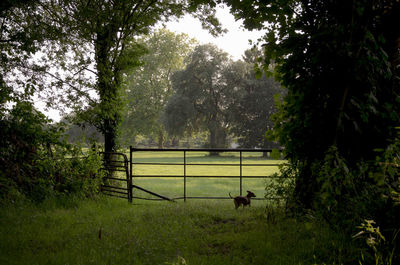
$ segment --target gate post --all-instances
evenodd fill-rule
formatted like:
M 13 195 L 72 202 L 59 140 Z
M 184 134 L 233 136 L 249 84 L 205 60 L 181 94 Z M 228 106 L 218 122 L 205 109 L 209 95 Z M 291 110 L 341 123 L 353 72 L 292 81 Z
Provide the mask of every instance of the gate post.
M 240 196 L 242 196 L 242 151 L 240 151 Z
M 129 151 L 130 151 L 129 162 L 129 178 L 127 183 L 128 187 L 128 200 L 131 204 L 132 203 L 133 193 L 132 176 L 133 175 L 132 168 L 132 146 L 130 146 Z
M 184 202 L 186 202 L 186 150 L 182 151 L 184 152 Z

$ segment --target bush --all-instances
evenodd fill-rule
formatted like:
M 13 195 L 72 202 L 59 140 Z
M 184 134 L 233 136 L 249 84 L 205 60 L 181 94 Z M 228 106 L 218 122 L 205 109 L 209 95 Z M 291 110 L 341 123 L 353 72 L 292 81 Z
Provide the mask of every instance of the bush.
M 395 264 L 400 262 L 400 253 L 398 249 L 400 242 L 400 189 L 400 134 L 386 149 L 376 150 L 378 152 L 375 161 L 360 161 L 354 167 L 342 156 L 334 145 L 325 153 L 325 157 L 320 160 L 315 160 L 311 168 L 311 174 L 317 177 L 317 186 L 314 190 L 315 192 L 312 210 L 314 215 L 321 217 L 336 231 L 343 231 L 350 235 L 357 233 L 359 228 L 366 230 L 364 234 L 369 236 L 367 242 L 371 252 L 365 252 L 363 256 L 363 262 L 367 263 L 375 261 L 380 264 Z M 273 185 L 269 184 L 267 188 L 267 196 L 275 195 L 288 196 L 288 205 L 292 213 L 307 213 L 311 209 L 303 209 L 296 201 L 293 182 L 290 186 L 287 181 L 291 177 L 298 177 L 301 166 L 292 161 L 288 163 L 281 167 L 280 172 L 276 177 L 280 177 Z M 370 240 L 371 231 L 379 231 L 382 240 L 374 242 Z M 372 228 L 368 226 L 368 232 L 366 229 L 365 220 L 374 224 Z
M 265 192 L 266 190 L 265 197 L 267 199 L 273 199 L 278 206 L 283 202 L 285 202 L 287 208 L 291 204 L 293 196 L 294 186 L 295 184 L 294 179 L 297 173 L 296 168 L 292 167 L 290 163 L 286 163 L 279 166 L 279 173 L 274 173 L 271 178 L 266 183 Z M 278 153 L 280 156 L 279 152 Z
M 400 242 L 398 235 L 400 230 L 400 195 L 400 139 L 396 138 L 385 150 L 380 150 L 375 161 L 361 161 L 356 168 L 350 169 L 346 160 L 341 157 L 333 146 L 326 155 L 322 163 L 313 167 L 315 173 L 319 169 L 318 181 L 320 185 L 319 200 L 315 200 L 315 210 L 319 213 L 337 230 L 343 230 L 353 234 L 358 226 L 368 232 L 374 231 L 374 236 L 369 236 L 366 241 L 372 253 L 367 253 L 363 256 L 368 264 L 372 259 L 378 264 L 395 264 L 400 261 L 399 251 L 395 248 Z M 370 257 L 369 261 L 366 257 Z
M 38 202 L 59 194 L 73 194 L 81 196 L 91 196 L 97 192 L 101 179 L 97 172 L 101 162 L 96 153 L 89 153 L 86 157 L 82 157 L 81 147 L 68 144 L 62 135 L 62 128 L 49 124 L 49 120 L 41 113 L 33 108 L 32 104 L 28 102 L 18 102 L 10 112 L 2 116 L 0 130 L 2 136 L 0 140 L 0 199 L 4 202 L 12 202 L 26 198 Z

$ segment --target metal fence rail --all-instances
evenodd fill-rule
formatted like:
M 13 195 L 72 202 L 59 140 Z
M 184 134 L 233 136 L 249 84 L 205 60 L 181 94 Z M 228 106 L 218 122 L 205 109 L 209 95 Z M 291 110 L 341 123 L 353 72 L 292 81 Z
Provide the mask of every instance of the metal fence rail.
M 192 149 L 163 149 L 141 148 L 136 148 L 130 147 L 130 179 L 137 178 L 176 178 L 183 177 L 183 197 L 179 197 L 173 198 L 173 200 L 182 199 L 185 201 L 188 199 L 230 199 L 230 197 L 199 197 L 187 196 L 187 178 L 239 178 L 240 194 L 242 197 L 243 179 L 260 178 L 274 178 L 271 176 L 258 176 L 254 175 L 250 176 L 243 176 L 243 168 L 246 167 L 262 166 L 264 167 L 277 166 L 281 165 L 276 163 L 272 164 L 265 164 L 243 163 L 243 153 L 262 153 L 266 152 L 271 153 L 273 149 L 200 149 L 196 148 Z M 226 163 L 189 163 L 187 160 L 187 152 L 198 152 L 239 153 L 239 162 L 234 164 L 232 163 L 224 164 Z M 182 156 L 183 162 L 178 163 L 158 162 L 134 162 L 135 158 L 133 154 L 140 152 L 182 152 Z M 187 168 L 191 166 L 230 166 L 232 167 L 237 166 L 239 169 L 239 175 L 216 176 L 210 175 L 191 175 L 187 174 Z M 160 166 L 164 165 L 169 166 L 179 166 L 183 167 L 183 174 L 175 175 L 152 175 L 148 174 L 138 175 L 133 172 L 133 166 L 136 165 L 154 166 L 155 165 Z M 149 199 L 152 200 L 161 200 L 159 199 Z M 136 199 L 140 197 L 132 197 Z M 140 198 L 144 200 L 148 198 Z M 258 200 L 262 198 L 254 198 Z

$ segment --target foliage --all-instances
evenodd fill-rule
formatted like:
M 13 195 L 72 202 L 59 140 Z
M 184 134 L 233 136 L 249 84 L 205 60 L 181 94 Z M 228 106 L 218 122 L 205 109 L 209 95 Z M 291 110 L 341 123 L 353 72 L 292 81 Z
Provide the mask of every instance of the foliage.
M 362 230 L 352 237 L 357 238 L 364 238 L 367 245 L 373 250 L 375 262 L 376 265 L 389 265 L 394 264 L 393 259 L 395 256 L 396 245 L 394 241 L 395 241 L 398 234 L 400 230 L 397 231 L 392 243 L 387 241 L 381 232 L 379 227 L 374 226 L 377 224 L 372 220 L 365 220 L 358 228 Z
M 230 123 L 230 132 L 234 134 L 238 139 L 239 147 L 252 148 L 256 147 L 263 148 L 273 148 L 278 146 L 270 142 L 264 137 L 265 132 L 273 127 L 270 117 L 276 110 L 274 99 L 274 95 L 285 92 L 280 85 L 271 78 L 266 77 L 266 75 L 257 76 L 254 66 L 261 55 L 261 51 L 254 49 L 245 51 L 243 58 L 243 62 L 235 62 L 232 68 L 240 68 L 238 69 L 233 69 L 227 79 L 228 86 L 233 88 L 232 102 L 229 107 L 228 112 Z
M 98 156 L 92 153 L 83 159 L 79 148 L 69 145 L 62 138 L 62 129 L 49 125 L 49 121 L 44 115 L 33 108 L 30 102 L 19 102 L 9 113 L 1 119 L 0 161 L 1 159 L 0 192 L 2 202 L 21 200 L 25 197 L 35 201 L 40 201 L 58 194 L 76 194 L 80 196 L 91 196 L 97 192 L 101 178 L 97 173 L 100 163 Z
M 290 207 L 293 203 L 291 200 L 293 199 L 294 186 L 295 182 L 294 180 L 298 173 L 295 170 L 289 163 L 284 163 L 279 166 L 279 173 L 275 173 L 270 177 L 273 177 L 272 181 L 265 183 L 265 198 L 276 201 L 277 204 L 280 205 L 282 201 L 286 203 L 286 207 Z
M 126 83 L 124 90 L 124 99 L 127 103 L 125 108 L 121 130 L 122 133 L 121 138 L 125 139 L 125 142 L 132 143 L 135 136 L 140 134 L 158 138 L 158 147 L 162 148 L 165 138 L 165 131 L 160 120 L 164 108 L 167 103 L 169 98 L 172 93 L 171 76 L 175 71 L 181 70 L 184 66 L 184 60 L 193 49 L 193 45 L 195 41 L 184 34 L 176 34 L 165 29 L 160 29 L 136 40 L 136 42 L 146 47 L 147 53 L 141 57 L 142 65 L 127 72 Z
M 227 1 L 236 16 L 244 19 L 245 26 L 249 28 L 263 28 L 269 31 L 264 37 L 265 59 L 263 70 L 269 70 L 270 63 L 274 63 L 275 75 L 288 92 L 281 107 L 280 119 L 275 121 L 275 128 L 280 143 L 284 146 L 288 157 L 299 171 L 296 187 L 295 195 L 302 206 L 311 207 L 321 190 L 313 165 L 323 163 L 325 155 L 332 146 L 336 147 L 338 152 L 346 161 L 349 170 L 356 169 L 358 163 L 373 159 L 375 155 L 373 149 L 387 146 L 388 140 L 394 136 L 394 127 L 399 124 L 399 77 L 398 66 L 399 60 L 397 34 L 389 29 L 399 16 L 399 5 L 397 1 L 318 1 L 314 0 L 298 1 L 287 0 L 266 2 L 262 1 Z
M 228 58 L 228 54 L 220 50 L 216 46 L 209 44 L 197 46 L 189 58 L 185 69 L 174 73 L 172 80 L 172 84 L 174 91 L 165 109 L 165 114 L 164 123 L 168 132 L 174 135 L 183 135 L 184 131 L 192 132 L 190 131 L 208 130 L 210 134 L 209 147 L 216 148 L 223 148 L 227 146 L 227 125 L 226 110 L 231 96 L 232 88 L 227 86 L 224 77 L 229 65 L 232 61 Z
M 87 145 L 85 146 L 87 146 L 94 142 L 99 143 L 103 143 L 104 145 L 104 138 L 94 126 L 86 122 L 81 124 L 67 123 L 67 127 L 65 133 L 68 138 L 67 139 L 69 143 L 82 143 Z M 65 120 L 60 121 L 65 123 Z
M 72 114 L 67 115 L 62 118 L 58 124 L 64 128 L 65 128 L 65 137 L 69 143 L 82 144 L 86 146 L 90 146 L 94 143 L 100 143 L 104 144 L 104 138 L 94 125 L 82 120 L 82 116 L 87 114 L 81 113 L 80 115 Z
M 40 15 L 40 8 L 35 4 L 40 1 L 34 0 L 4 0 L 0 6 L 0 101 L 0 111 L 2 114 L 7 112 L 9 103 L 29 99 L 37 87 L 38 78 L 25 68 L 26 65 L 30 65 L 29 57 L 33 54 L 40 50 L 41 43 L 55 38 L 60 33 L 50 23 L 46 23 L 46 19 Z M 27 71 L 20 72 L 21 74 L 18 79 L 16 68 L 23 68 Z
M 399 241 L 398 235 L 400 228 L 398 221 L 400 208 L 399 199 L 400 168 L 399 165 L 400 141 L 397 137 L 396 140 L 383 151 L 381 151 L 374 162 L 368 162 L 360 163 L 357 170 L 349 170 L 348 163 L 344 158 L 339 155 L 337 149 L 333 148 L 328 152 L 322 165 L 315 164 L 313 169 L 315 175 L 319 174 L 318 180 L 321 186 L 321 192 L 318 197 L 319 201 L 315 203 L 316 208 L 332 226 L 338 229 L 345 229 L 354 232 L 354 227 L 363 222 L 360 228 L 369 235 L 367 242 L 373 251 L 377 264 L 395 264 L 400 259 L 397 248 Z M 376 223 L 383 230 L 381 231 L 372 225 Z M 364 222 L 365 217 L 372 221 Z M 376 241 L 372 240 L 374 237 Z
M 182 1 L 176 0 L 154 1 L 111 1 L 97 0 L 93 1 L 63 0 L 38 0 L 36 1 L 8 1 L 1 9 L 1 35 L 2 57 L 6 59 L 2 66 L 0 80 L 13 94 L 26 88 L 45 99 L 49 107 L 79 111 L 84 110 L 82 118 L 98 128 L 104 134 L 106 151 L 115 150 L 117 144 L 116 140 L 121 119 L 122 102 L 120 98 L 123 74 L 131 68 L 140 65 L 139 57 L 144 53 L 144 47 L 135 43 L 137 37 L 148 32 L 156 23 L 180 16 L 187 12 L 194 13 L 201 9 L 196 15 L 215 35 L 223 31 L 214 16 L 216 11 L 200 1 Z M 16 75 L 25 77 L 14 79 Z
M 274 63 L 275 75 L 288 92 L 282 103 L 278 104 L 279 112 L 274 116 L 275 136 L 284 147 L 292 170 L 297 173 L 294 200 L 298 206 L 316 209 L 318 214 L 322 214 L 332 227 L 353 231 L 355 226 L 365 219 L 375 220 L 379 227 L 383 228 L 379 234 L 369 226 L 370 231 L 386 239 L 384 249 L 373 248 L 376 262 L 399 262 L 395 247 L 398 243 L 398 209 L 399 172 L 398 162 L 399 146 L 390 142 L 396 135 L 395 127 L 399 125 L 399 71 L 398 34 L 387 29 L 398 22 L 400 7 L 398 1 L 267 1 L 227 1 L 236 15 L 245 19 L 245 25 L 249 28 L 267 28 L 264 69 L 268 72 L 270 63 Z M 375 163 L 369 162 L 376 157 L 375 149 L 383 147 L 386 151 L 379 155 Z M 383 261 L 384 255 L 389 260 Z
M 92 104 L 92 110 L 88 120 L 94 125 L 103 133 L 105 141 L 105 151 L 110 152 L 116 149 L 116 142 L 119 125 L 121 121 L 122 102 L 120 97 L 122 84 L 122 74 L 131 68 L 140 65 L 139 57 L 144 53 L 144 49 L 141 45 L 135 44 L 133 38 L 137 35 L 147 32 L 151 26 L 164 16 L 168 16 L 181 11 L 178 5 L 171 4 L 164 1 L 158 1 L 154 2 L 150 1 L 133 1 L 129 2 L 125 1 L 106 2 L 102 1 L 89 1 L 84 3 L 79 1 L 73 1 L 72 4 L 65 5 L 65 10 L 74 14 L 75 16 L 70 25 L 74 26 L 79 24 L 75 31 L 76 36 L 84 41 L 88 45 L 94 47 L 91 51 L 95 63 L 96 81 L 95 88 L 98 93 L 99 98 L 99 102 Z M 89 25 L 84 27 L 81 25 Z
M 197 46 L 191 56 L 185 69 L 173 74 L 173 88 L 175 92 L 166 106 L 164 120 L 167 130 L 174 135 L 180 135 L 205 130 L 209 131 L 210 139 L 208 145 L 215 148 L 227 147 L 227 137 L 230 132 L 237 137 L 241 147 L 267 147 L 268 143 L 264 139 L 264 135 L 269 123 L 269 116 L 274 112 L 273 95 L 280 91 L 278 84 L 271 79 L 264 76 L 257 78 L 253 69 L 256 51 L 247 51 L 243 61 L 232 61 L 225 53 L 210 45 Z
M 372 177 L 380 188 L 384 198 L 389 200 L 395 205 L 400 206 L 400 127 L 397 127 L 397 131 L 398 135 L 389 146 L 385 149 L 381 155 L 377 156 L 375 163 L 376 169 L 372 172 Z

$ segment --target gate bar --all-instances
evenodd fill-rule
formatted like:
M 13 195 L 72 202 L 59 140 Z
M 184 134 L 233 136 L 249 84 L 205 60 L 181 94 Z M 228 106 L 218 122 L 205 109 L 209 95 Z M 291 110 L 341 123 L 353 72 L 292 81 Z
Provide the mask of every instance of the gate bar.
M 133 195 L 132 182 L 132 176 L 133 174 L 132 169 L 132 165 L 133 159 L 132 161 L 133 156 L 131 151 L 130 150 L 129 170 L 129 177 L 127 185 L 128 187 L 128 200 L 131 204 L 132 202 Z M 132 149 L 131 145 L 130 148 L 131 149 Z
M 165 200 L 172 201 L 176 199 L 184 199 L 185 202 L 187 198 L 208 199 L 215 198 L 213 197 L 187 197 L 186 190 L 186 181 L 187 177 L 201 177 L 212 178 L 214 177 L 219 178 L 224 177 L 231 178 L 240 177 L 240 194 L 242 197 L 242 193 L 243 185 L 242 187 L 243 171 L 243 166 L 277 166 L 280 164 L 247 164 L 243 165 L 243 161 L 242 152 L 259 152 L 263 153 L 267 152 L 271 152 L 275 149 L 234 149 L 212 148 L 174 148 L 168 149 L 146 148 L 134 148 L 130 145 L 130 167 L 129 178 L 128 182 L 130 191 L 128 195 L 131 201 L 133 198 L 138 198 L 133 196 L 133 187 L 143 191 Z M 184 195 L 185 196 L 171 199 L 166 197 L 150 191 L 138 186 L 132 184 L 133 174 L 133 164 L 160 165 L 184 165 L 184 172 L 183 176 L 184 180 Z M 201 165 L 210 165 L 238 166 L 238 164 L 209 164 L 203 163 L 195 164 L 187 164 L 186 157 L 186 151 L 203 152 L 219 152 L 223 153 L 230 152 L 239 152 L 240 156 L 240 161 L 239 165 L 240 169 L 240 176 L 187 176 L 186 167 L 188 165 L 194 165 L 192 166 Z M 132 153 L 137 151 L 164 152 L 174 152 L 179 151 L 184 153 L 184 159 L 183 164 L 179 163 L 147 163 L 133 162 L 132 157 Z M 137 177 L 182 177 L 182 175 L 138 175 Z M 261 178 L 270 177 L 272 176 L 246 176 L 246 178 Z M 278 149 L 282 155 L 283 149 Z M 222 199 L 223 197 L 217 197 Z
M 136 188 L 143 191 L 155 196 L 161 198 L 165 200 L 172 201 L 170 198 L 166 197 L 150 191 L 138 186 L 134 185 L 132 185 L 132 188 Z
M 245 152 L 271 152 L 274 150 L 272 149 L 251 149 L 243 148 L 233 149 L 213 148 L 169 148 L 165 149 L 153 148 L 135 148 L 131 147 L 131 151 L 133 152 L 140 151 L 161 151 L 165 152 L 184 151 L 192 151 L 213 152 L 236 152 L 240 151 Z M 283 149 L 277 149 L 282 153 Z

